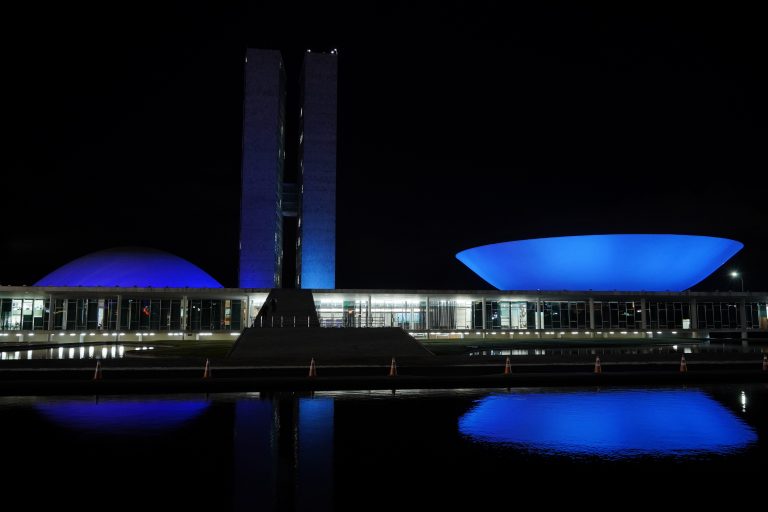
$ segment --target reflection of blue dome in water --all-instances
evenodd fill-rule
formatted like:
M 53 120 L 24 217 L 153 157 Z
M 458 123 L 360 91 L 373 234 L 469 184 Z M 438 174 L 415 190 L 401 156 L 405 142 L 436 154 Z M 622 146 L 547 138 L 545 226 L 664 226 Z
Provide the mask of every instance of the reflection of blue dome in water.
M 459 431 L 474 440 L 502 444 L 545 453 L 620 458 L 646 455 L 661 456 L 700 453 L 727 453 L 757 441 L 755 432 L 725 407 L 699 390 L 639 390 L 635 391 L 512 394 L 506 395 L 491 395 L 481 400 L 459 420 Z
M 683 291 L 703 280 L 744 247 L 742 243 L 729 239 L 701 236 L 662 234 L 614 234 L 606 235 L 571 236 L 514 241 L 474 247 L 458 253 L 456 257 L 487 282 L 501 290 L 590 290 Z
M 77 430 L 94 431 L 102 433 L 132 432 L 137 434 L 175 428 L 201 414 L 208 406 L 208 402 L 201 400 L 185 400 L 163 399 L 135 400 L 101 399 L 97 401 L 71 400 L 35 404 L 36 409 L 49 419 L 60 425 Z
M 67 263 L 38 281 L 34 286 L 65 286 L 124 287 L 219 288 L 223 286 L 200 268 L 181 258 L 167 252 L 149 248 L 129 247 L 121 247 L 91 253 Z

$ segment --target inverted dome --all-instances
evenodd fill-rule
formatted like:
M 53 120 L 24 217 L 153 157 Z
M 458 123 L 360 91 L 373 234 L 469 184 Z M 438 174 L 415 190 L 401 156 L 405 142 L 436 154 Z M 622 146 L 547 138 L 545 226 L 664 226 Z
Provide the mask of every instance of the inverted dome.
M 662 234 L 615 234 L 559 237 L 514 241 L 480 246 L 459 252 L 456 257 L 486 281 L 500 290 L 588 290 L 683 291 L 703 280 L 743 248 L 743 244 L 729 239 L 701 236 Z
M 173 254 L 155 249 L 134 247 L 120 247 L 94 252 L 69 262 L 38 281 L 35 286 L 133 287 L 210 288 L 222 288 L 221 284 L 197 266 Z

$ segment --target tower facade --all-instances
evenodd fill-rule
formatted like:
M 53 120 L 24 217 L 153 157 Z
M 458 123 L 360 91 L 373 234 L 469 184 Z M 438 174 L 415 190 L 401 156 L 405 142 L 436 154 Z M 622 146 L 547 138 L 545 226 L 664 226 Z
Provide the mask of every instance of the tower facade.
M 299 137 L 299 159 L 298 180 L 299 210 L 297 224 L 296 272 L 297 288 L 314 289 L 335 289 L 336 234 L 336 160 L 337 138 L 337 56 L 334 50 L 331 54 L 306 52 L 304 59 L 301 86 L 301 99 Z
M 286 129 L 286 81 L 283 61 L 279 51 L 248 49 L 245 68 L 245 87 L 241 184 L 241 205 L 239 287 L 244 288 L 279 288 L 286 284 L 306 289 L 335 289 L 336 171 L 337 122 L 337 56 L 335 50 L 330 53 L 313 53 L 309 51 L 304 55 L 296 103 L 299 107 L 298 123 Z M 296 247 L 296 283 L 282 283 L 283 259 L 283 223 L 285 217 L 296 217 L 296 239 L 284 241 Z M 298 144 L 296 183 L 284 183 L 285 147 L 286 137 L 294 137 Z M 292 260 L 285 271 L 290 275 Z
M 244 288 L 272 288 L 281 286 L 282 254 L 282 222 L 281 199 L 283 178 L 285 129 L 285 76 L 283 62 L 279 51 L 255 49 L 248 49 L 246 54 L 241 185 L 240 247 L 239 256 L 239 287 Z

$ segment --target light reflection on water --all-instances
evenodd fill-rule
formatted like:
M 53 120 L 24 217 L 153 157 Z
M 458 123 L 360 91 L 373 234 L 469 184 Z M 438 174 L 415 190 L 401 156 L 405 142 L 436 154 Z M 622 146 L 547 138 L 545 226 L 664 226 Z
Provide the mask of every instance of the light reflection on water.
M 573 504 L 573 494 L 559 491 L 578 474 L 617 489 L 652 476 L 699 484 L 703 475 L 719 483 L 748 475 L 763 475 L 767 465 L 765 407 L 768 402 L 768 385 L 716 385 L 703 389 L 565 390 L 517 389 L 506 392 L 488 389 L 351 391 L 199 394 L 97 397 L 0 397 L 0 418 L 5 442 L 0 479 L 8 489 L 55 504 L 81 502 L 82 496 L 70 493 L 87 477 L 90 491 L 102 502 L 114 501 L 114 482 L 142 481 L 118 498 L 135 509 L 156 508 L 199 510 L 369 510 L 379 505 L 390 508 L 422 499 L 424 510 L 451 509 L 466 499 L 474 504 L 466 510 L 496 510 L 509 506 L 509 494 L 495 491 L 513 483 L 517 489 L 558 488 L 546 499 Z M 55 492 L 39 493 L 39 480 L 28 478 L 42 467 L 56 478 L 46 482 Z
M 470 357 L 495 356 L 577 356 L 605 354 L 612 355 L 673 355 L 699 353 L 762 353 L 762 346 L 751 346 L 716 344 L 712 344 L 648 345 L 641 344 L 622 347 L 609 346 L 549 347 L 520 347 L 516 348 L 494 347 L 474 348 L 467 353 Z
M 154 350 L 155 347 L 151 345 L 129 345 L 121 344 L 95 345 L 91 344 L 87 345 L 77 345 L 69 344 L 56 347 L 38 348 L 20 351 L 21 350 L 12 350 L 0 351 L 0 361 L 9 360 L 37 360 L 42 359 L 55 360 L 92 359 L 96 358 L 107 359 L 116 359 L 123 358 L 126 352 L 137 351 Z
M 71 429 L 108 434 L 128 433 L 137 434 L 177 428 L 201 414 L 210 405 L 204 400 L 188 400 L 175 398 L 163 399 L 131 399 L 110 398 L 95 400 L 82 399 L 72 400 L 55 400 L 36 403 L 35 407 L 43 416 L 57 424 Z
M 758 440 L 755 431 L 725 407 L 700 390 L 631 390 L 558 393 L 517 393 L 505 395 L 494 394 L 480 399 L 473 408 L 459 419 L 459 431 L 475 441 L 506 445 L 520 449 L 559 455 L 594 456 L 605 458 L 629 458 L 641 456 L 679 456 L 709 454 L 725 454 L 740 450 Z

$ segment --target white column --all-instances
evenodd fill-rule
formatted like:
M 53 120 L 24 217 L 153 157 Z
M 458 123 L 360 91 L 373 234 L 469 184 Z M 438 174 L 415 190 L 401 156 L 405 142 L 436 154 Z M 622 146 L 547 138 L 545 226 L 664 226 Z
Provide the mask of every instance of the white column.
M 741 332 L 741 336 L 742 340 L 747 340 L 746 312 L 746 300 L 742 297 L 740 301 L 740 316 Z M 745 341 L 742 342 L 744 345 Z
M 122 295 L 117 295 L 116 310 L 116 324 L 115 328 L 119 330 L 120 328 L 121 317 Z
M 535 328 L 538 329 L 543 329 L 543 319 L 541 315 L 542 311 L 542 302 L 540 297 L 537 297 L 536 308 L 536 315 Z
M 690 314 L 691 330 L 694 331 L 698 330 L 697 307 L 697 302 L 694 296 L 690 300 L 689 306 L 690 310 Z M 693 336 L 695 337 L 695 331 Z
M 68 304 L 69 300 L 64 298 L 63 303 L 63 307 L 61 323 L 61 329 L 66 331 L 67 327 L 67 320 Z
M 54 330 L 54 321 L 55 313 L 54 315 L 55 307 L 54 298 L 52 294 L 49 294 L 49 311 L 48 324 L 47 328 L 50 332 Z
M 180 309 L 180 327 L 182 332 L 186 332 L 187 327 L 189 319 L 188 296 L 183 296 L 181 300 Z
M 242 320 L 241 331 L 251 326 L 251 320 L 250 301 L 248 295 L 246 295 L 242 298 L 241 307 L 241 316 Z

